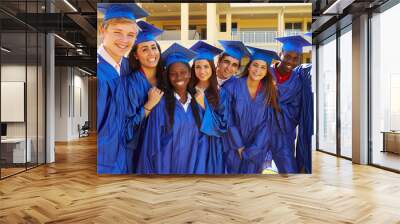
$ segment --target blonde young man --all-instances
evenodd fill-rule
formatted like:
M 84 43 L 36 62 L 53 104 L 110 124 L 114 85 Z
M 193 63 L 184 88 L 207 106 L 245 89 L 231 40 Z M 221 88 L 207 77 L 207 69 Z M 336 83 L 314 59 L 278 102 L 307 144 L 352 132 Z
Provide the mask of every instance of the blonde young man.
M 98 5 L 100 10 L 104 12 L 104 20 L 100 30 L 102 43 L 98 49 L 97 66 L 98 94 L 97 97 L 97 127 L 98 159 L 97 170 L 99 174 L 127 174 L 132 172 L 131 159 L 131 153 L 124 148 L 120 141 L 119 134 L 122 127 L 123 97 L 124 92 L 121 86 L 120 77 L 128 74 L 129 70 L 128 60 L 123 56 L 129 53 L 135 41 L 139 30 L 137 29 L 136 19 L 148 16 L 148 13 L 134 3 L 122 4 L 116 4 L 104 3 Z

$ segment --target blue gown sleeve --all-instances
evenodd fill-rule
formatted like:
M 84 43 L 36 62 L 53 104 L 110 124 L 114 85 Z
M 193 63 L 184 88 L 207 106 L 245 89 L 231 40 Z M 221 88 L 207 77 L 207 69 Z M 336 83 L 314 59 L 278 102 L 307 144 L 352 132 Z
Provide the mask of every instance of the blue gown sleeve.
M 136 91 L 139 91 L 135 87 L 134 79 L 128 76 L 123 77 L 123 87 L 124 85 L 126 95 L 124 104 L 126 104 L 125 109 L 125 117 L 123 127 L 123 139 L 124 144 L 129 144 L 133 148 L 137 148 L 138 138 L 138 134 L 145 118 L 145 113 L 143 105 L 140 105 L 140 94 Z M 136 75 L 135 73 L 131 75 Z
M 228 115 L 227 131 L 224 139 L 225 145 L 227 145 L 229 150 L 237 150 L 242 147 L 244 147 L 244 142 L 242 136 L 240 132 L 240 128 L 235 125 L 234 118 L 233 113 L 234 115 L 233 107 L 234 109 L 234 99 L 233 95 L 235 90 L 234 91 L 234 86 L 231 82 L 220 89 L 226 88 L 225 89 L 227 94 L 228 111 L 229 117 Z
M 163 121 L 164 112 L 162 107 L 159 103 L 152 111 L 149 115 L 146 128 L 144 134 L 143 138 L 142 150 L 139 161 L 138 172 L 143 174 L 147 174 L 158 173 L 157 167 L 158 167 L 154 158 L 156 153 L 161 151 L 162 128 L 164 128 Z
M 266 151 L 267 149 L 268 135 L 267 120 L 267 116 L 265 112 L 263 119 L 259 124 L 255 132 L 258 135 L 256 135 L 254 140 L 250 145 L 246 146 L 243 152 L 242 151 L 242 156 L 244 160 L 252 159 L 259 156 L 262 151 Z
M 221 136 L 227 131 L 227 125 L 229 112 L 228 110 L 229 106 L 227 96 L 225 90 L 221 88 L 220 91 L 220 95 L 219 104 L 217 108 L 213 109 L 208 103 L 206 99 L 205 98 L 206 109 L 204 114 L 203 121 L 201 126 L 200 131 L 210 136 L 220 137 Z
M 107 80 L 104 80 L 98 79 L 97 106 L 97 130 L 99 131 L 103 129 L 107 118 L 108 118 L 109 108 L 110 103 L 111 99 L 111 91 L 109 86 Z
M 313 132 L 313 95 L 311 81 L 311 64 L 306 65 L 302 65 L 301 73 L 302 83 L 302 108 L 300 112 L 300 119 L 298 131 L 298 138 L 296 146 L 296 160 L 299 171 L 304 169 L 304 173 L 311 174 L 312 170 L 312 164 L 311 151 L 312 153 L 311 144 Z

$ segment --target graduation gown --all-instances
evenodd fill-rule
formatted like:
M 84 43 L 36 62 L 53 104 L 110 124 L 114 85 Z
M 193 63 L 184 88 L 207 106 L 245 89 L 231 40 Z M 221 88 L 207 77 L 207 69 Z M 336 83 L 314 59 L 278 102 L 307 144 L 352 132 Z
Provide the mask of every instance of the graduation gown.
M 122 118 L 124 92 L 121 86 L 121 78 L 117 71 L 98 54 L 97 75 L 98 84 L 97 101 L 97 144 L 98 148 L 97 165 L 97 172 L 100 174 L 123 174 L 131 172 L 130 161 L 131 159 L 120 140 L 120 131 L 122 126 L 123 116 Z M 125 75 L 129 69 L 129 65 L 127 59 L 123 57 L 121 64 L 121 76 Z
M 175 98 L 174 124 L 172 128 L 169 127 L 168 115 L 165 108 L 165 98 L 163 97 L 159 103 L 153 109 L 149 115 L 144 136 L 141 155 L 139 160 L 138 173 L 145 174 L 207 174 L 207 160 L 210 147 L 208 137 L 202 130 L 206 132 L 212 132 L 212 127 L 211 118 L 204 118 L 204 116 L 210 116 L 211 112 L 207 106 L 205 112 L 201 111 L 198 106 L 200 117 L 202 121 L 200 130 L 196 123 L 193 114 L 190 104 L 186 112 L 180 102 Z
M 142 138 L 142 134 L 144 130 L 146 121 L 144 105 L 147 101 L 148 97 L 148 92 L 152 86 L 148 81 L 142 71 L 138 70 L 132 72 L 128 75 L 124 76 L 121 78 L 123 85 L 125 89 L 125 110 L 124 121 L 122 129 L 121 142 L 122 142 L 132 158 L 130 166 L 134 167 L 133 168 L 133 172 L 135 173 L 140 153 L 140 147 Z
M 229 79 L 222 83 L 222 85 L 218 86 L 221 88 L 225 85 L 231 82 L 234 82 L 237 78 L 238 80 L 237 76 L 233 75 L 229 78 Z
M 263 91 L 259 91 L 254 99 L 251 98 L 247 85 L 247 77 L 242 77 L 222 86 L 224 87 L 229 95 L 229 102 L 230 114 L 228 124 L 228 131 L 224 138 L 225 159 L 228 173 L 235 174 L 252 174 L 261 173 L 267 152 L 268 134 L 266 122 L 267 122 L 267 109 L 269 108 L 265 103 L 265 94 Z M 242 153 L 242 159 L 240 159 L 237 150 L 242 147 L 246 148 Z
M 219 91 L 219 102 L 218 107 L 214 108 L 210 105 L 205 96 L 205 105 L 211 109 L 203 111 L 205 114 L 203 124 L 207 124 L 202 126 L 202 131 L 208 135 L 210 148 L 209 149 L 208 157 L 207 162 L 207 174 L 224 174 L 226 170 L 225 165 L 223 154 L 223 147 L 222 136 L 226 133 L 227 129 L 227 125 L 229 112 L 229 107 L 227 93 L 222 87 Z
M 306 173 L 311 173 L 311 143 L 313 131 L 313 96 L 311 84 L 311 64 L 301 64 L 293 70 L 289 79 L 283 83 L 277 85 L 279 95 L 278 99 L 281 113 L 273 114 L 272 110 L 269 117 L 269 127 L 273 136 L 271 139 L 271 146 L 272 156 L 280 173 L 297 173 L 303 170 Z M 275 69 L 271 66 L 271 73 L 276 80 Z M 296 144 L 296 127 L 298 127 L 297 140 Z

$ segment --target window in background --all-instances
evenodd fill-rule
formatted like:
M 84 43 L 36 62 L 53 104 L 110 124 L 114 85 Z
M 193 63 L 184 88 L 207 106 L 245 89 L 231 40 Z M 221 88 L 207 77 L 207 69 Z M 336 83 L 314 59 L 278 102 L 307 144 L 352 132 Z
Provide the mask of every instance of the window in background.
M 341 127 L 340 140 L 341 145 L 340 148 L 341 152 L 341 156 L 352 158 L 352 32 L 351 25 L 343 30 L 340 39 L 340 129 Z
M 398 58 L 398 52 L 400 52 L 400 46 L 398 41 L 400 36 L 397 30 L 392 28 L 398 26 L 397 24 L 400 19 L 400 4 L 399 4 L 379 14 L 375 14 L 371 19 L 371 48 L 372 71 L 371 74 L 371 109 L 370 113 L 371 119 L 372 155 L 372 163 L 378 165 L 397 170 L 400 170 L 400 136 L 400 132 L 391 132 L 400 129 L 400 102 L 399 98 L 400 94 L 400 72 Z
M 318 93 L 318 120 L 319 118 L 318 127 L 318 149 L 324 151 L 336 154 L 336 93 L 337 95 L 336 86 L 336 36 L 334 35 L 320 45 L 318 49 Z

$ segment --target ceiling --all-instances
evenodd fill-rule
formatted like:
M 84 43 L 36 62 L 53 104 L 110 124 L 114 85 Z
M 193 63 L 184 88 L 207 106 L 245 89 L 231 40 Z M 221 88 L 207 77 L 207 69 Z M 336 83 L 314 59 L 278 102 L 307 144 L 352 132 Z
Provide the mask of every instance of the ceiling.
M 53 32 L 59 36 L 55 38 L 55 59 L 56 66 L 60 65 L 77 66 L 95 73 L 96 69 L 96 52 L 97 48 L 96 37 L 97 33 L 96 29 L 97 23 L 97 1 L 95 0 L 0 0 L 0 19 L 2 34 L 2 45 L 11 50 L 11 52 L 7 53 L 7 57 L 3 57 L 2 61 L 7 60 L 15 63 L 22 62 L 27 58 L 28 63 L 36 57 L 36 51 L 45 47 L 42 43 L 37 44 L 37 35 L 43 35 L 44 32 Z M 27 35 L 24 34 L 27 30 Z M 43 41 L 43 38 L 38 39 Z
M 92 71 L 96 71 L 97 30 L 97 2 L 132 2 L 132 0 L 66 0 L 0 0 L 0 21 L 2 32 L 7 34 L 2 35 L 2 46 L 6 46 L 7 48 L 13 50 L 8 59 L 14 58 L 16 59 L 27 58 L 29 62 L 32 58 L 31 55 L 35 55 L 37 50 L 36 35 L 46 32 L 55 32 L 60 38 L 55 38 L 55 43 L 56 65 L 61 65 L 78 66 Z M 160 11 L 160 6 L 167 15 L 174 18 L 174 13 L 180 13 L 180 3 L 141 3 L 143 8 L 150 13 Z M 206 19 L 207 8 L 206 3 L 197 2 L 189 4 L 190 19 Z M 287 0 L 285 1 L 267 0 L 262 2 L 279 3 L 304 3 L 311 2 L 311 0 Z M 229 7 L 229 3 L 218 3 L 218 10 L 223 10 Z M 26 31 L 35 33 L 35 35 L 20 35 L 25 33 Z M 242 20 L 249 16 L 243 15 L 238 15 Z M 61 39 L 63 39 L 75 46 L 73 47 Z M 41 51 L 43 45 L 38 45 Z
M 364 13 L 373 12 L 377 8 L 387 2 L 389 0 L 311 0 L 312 4 L 312 22 L 313 42 L 317 43 L 331 35 L 336 32 L 336 29 L 340 29 L 347 25 L 351 23 L 352 18 L 356 17 Z

